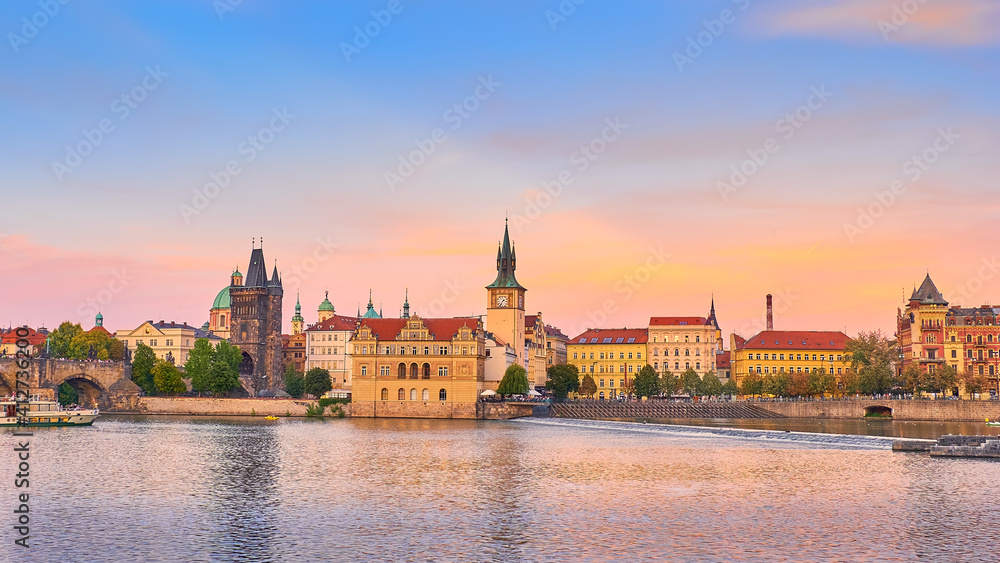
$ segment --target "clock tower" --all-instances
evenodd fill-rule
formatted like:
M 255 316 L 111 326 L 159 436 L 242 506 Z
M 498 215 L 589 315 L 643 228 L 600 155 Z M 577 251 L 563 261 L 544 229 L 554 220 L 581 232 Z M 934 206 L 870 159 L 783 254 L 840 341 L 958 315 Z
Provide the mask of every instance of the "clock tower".
M 497 262 L 497 277 L 490 285 L 486 286 L 488 299 L 487 308 L 487 329 L 495 335 L 506 341 L 516 352 L 517 363 L 522 366 L 526 366 L 525 349 L 525 333 L 524 294 L 526 290 L 515 278 L 516 254 L 510 242 L 506 220 L 503 241 L 498 247 Z

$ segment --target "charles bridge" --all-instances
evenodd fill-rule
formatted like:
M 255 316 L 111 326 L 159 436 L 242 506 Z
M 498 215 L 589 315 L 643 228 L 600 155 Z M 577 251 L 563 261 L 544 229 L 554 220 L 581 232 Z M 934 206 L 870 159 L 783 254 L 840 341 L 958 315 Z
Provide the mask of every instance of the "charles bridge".
M 109 409 L 114 405 L 128 404 L 138 399 L 141 390 L 131 379 L 131 365 L 125 362 L 38 358 L 29 360 L 28 379 L 29 393 L 53 400 L 57 397 L 59 385 L 66 382 L 78 392 L 81 406 L 95 406 L 103 410 Z M 0 358 L 0 396 L 10 396 L 17 387 L 16 376 L 18 369 L 14 358 Z

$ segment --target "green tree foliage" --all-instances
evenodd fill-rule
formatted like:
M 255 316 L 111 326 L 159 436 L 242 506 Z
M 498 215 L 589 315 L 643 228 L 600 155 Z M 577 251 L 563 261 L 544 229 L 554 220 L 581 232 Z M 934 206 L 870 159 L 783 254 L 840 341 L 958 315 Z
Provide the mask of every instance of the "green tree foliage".
M 680 375 L 680 383 L 684 393 L 694 396 L 703 394 L 703 384 L 702 380 L 692 368 L 689 368 Z
M 223 396 L 235 389 L 240 387 L 238 368 L 234 368 L 231 364 L 225 361 L 221 361 L 217 358 L 212 363 L 209 369 L 207 380 L 207 390 L 211 392 L 216 396 Z
M 946 364 L 933 371 L 923 372 L 922 385 L 922 389 L 927 392 L 951 394 L 952 390 L 958 385 L 958 374 L 956 368 Z
M 502 396 L 507 395 L 524 394 L 528 392 L 529 388 L 529 384 L 525 368 L 517 364 L 513 364 L 506 369 L 502 379 L 497 388 L 497 394 Z
M 172 396 L 185 392 L 187 388 L 182 379 L 181 374 L 177 367 L 170 362 L 164 359 L 159 359 L 152 368 L 154 383 L 159 393 L 163 395 Z
M 824 367 L 810 372 L 808 379 L 808 393 L 812 395 L 822 395 L 826 393 L 832 393 L 836 388 L 836 378 L 832 373 L 828 373 Z
M 784 372 L 780 372 L 776 374 L 765 374 L 763 380 L 763 393 L 776 396 L 788 396 L 792 383 L 792 379 L 789 373 Z
M 583 395 L 587 397 L 593 397 L 597 391 L 597 387 L 593 377 L 589 373 L 584 375 L 580 384 L 579 388 L 579 392 Z
M 139 343 L 133 356 L 132 369 L 132 379 L 143 391 L 148 396 L 154 396 L 156 393 L 156 389 L 152 371 L 157 359 L 153 350 L 145 344 Z
M 841 377 L 842 394 L 851 394 L 858 393 L 860 389 L 859 376 L 853 369 L 847 369 Z
M 977 374 L 974 370 L 968 370 L 959 374 L 958 378 L 964 387 L 966 393 L 972 394 L 977 393 L 982 393 L 986 390 L 988 382 L 986 376 Z
M 674 375 L 671 371 L 665 370 L 660 378 L 660 390 L 665 396 L 669 397 L 676 394 L 680 388 L 680 381 L 678 377 Z
M 108 359 L 115 361 L 120 362 L 125 360 L 125 344 L 120 340 L 116 339 L 112 339 L 108 352 Z
M 102 331 L 84 332 L 81 331 L 74 336 L 70 344 L 69 358 L 79 360 L 83 360 L 87 359 L 92 347 L 96 355 L 96 359 L 107 360 L 109 356 L 109 352 L 113 339 L 109 335 Z
M 574 392 L 578 390 L 580 386 L 579 370 L 576 365 L 560 364 L 548 367 L 547 374 L 546 389 L 553 394 L 556 399 L 561 400 L 565 399 L 570 392 Z
M 209 390 L 209 384 L 208 379 L 211 366 L 215 358 L 215 352 L 210 341 L 205 338 L 198 338 L 195 343 L 184 366 L 185 375 L 190 378 L 191 382 L 192 390 L 200 394 Z
M 851 363 L 851 369 L 858 374 L 858 389 L 863 393 L 869 394 L 878 393 L 888 393 L 895 385 L 892 369 L 892 362 L 898 359 L 898 347 L 896 342 L 883 335 L 880 330 L 867 332 L 861 331 L 856 338 L 848 340 L 845 346 L 845 352 Z
M 312 395 L 317 398 L 321 396 L 326 392 L 332 390 L 332 385 L 330 375 L 328 370 L 321 368 L 312 368 L 306 372 L 303 382 L 303 389 L 304 393 Z
M 734 396 L 739 394 L 739 389 L 736 383 L 735 378 L 730 378 L 724 386 L 723 384 L 723 394 L 728 395 Z
M 702 378 L 702 389 L 704 394 L 710 396 L 720 396 L 723 392 L 723 385 L 713 371 L 707 371 Z
M 83 332 L 81 325 L 65 321 L 58 328 L 50 333 L 48 337 L 50 355 L 54 358 L 72 359 L 72 343 L 75 337 Z
M 752 397 L 764 394 L 764 382 L 760 374 L 753 371 L 751 371 L 743 378 L 741 390 L 743 395 L 748 395 Z
M 633 386 L 635 395 L 641 398 L 658 396 L 660 392 L 660 379 L 656 372 L 649 364 L 643 366 L 633 380 Z
M 222 340 L 216 345 L 215 352 L 215 360 L 221 362 L 225 363 L 227 367 L 231 368 L 238 378 L 239 368 L 242 361 L 242 352 L 238 347 L 231 345 L 227 340 Z
M 285 391 L 291 396 L 296 399 L 301 398 L 304 392 L 304 377 L 302 373 L 295 370 L 293 365 L 289 363 L 286 367 L 284 382 L 285 386 Z
M 922 390 L 923 379 L 923 375 L 917 365 L 911 363 L 903 369 L 901 376 L 901 384 L 905 390 L 916 395 Z
M 66 406 L 74 404 L 78 404 L 79 398 L 77 391 L 68 383 L 63 383 L 58 387 L 59 396 L 58 400 L 61 405 Z
M 809 395 L 809 373 L 803 372 L 795 372 L 789 374 L 789 384 L 787 392 L 789 396 L 798 397 Z

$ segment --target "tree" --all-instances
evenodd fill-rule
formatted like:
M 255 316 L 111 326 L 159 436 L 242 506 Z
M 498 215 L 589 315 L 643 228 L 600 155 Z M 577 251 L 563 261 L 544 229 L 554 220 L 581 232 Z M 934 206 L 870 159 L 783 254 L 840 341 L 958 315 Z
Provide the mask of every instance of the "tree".
M 922 373 L 917 365 L 912 362 L 903 369 L 901 376 L 902 382 L 904 389 L 916 395 L 922 390 L 923 378 Z
M 72 386 L 67 383 L 61 383 L 58 389 L 59 396 L 58 400 L 61 405 L 66 406 L 78 403 L 79 399 L 78 393 Z
M 125 360 L 125 344 L 120 340 L 116 339 L 112 339 L 108 352 L 108 359 L 114 361 L 121 362 Z
M 967 370 L 959 374 L 959 379 L 962 383 L 965 389 L 965 392 L 971 394 L 982 393 L 987 388 L 988 382 L 985 375 L 980 375 L 971 370 Z
M 560 364 L 548 367 L 547 374 L 546 389 L 553 393 L 554 397 L 559 400 L 564 400 L 570 392 L 574 392 L 578 390 L 580 386 L 579 370 L 576 365 Z
M 845 345 L 845 353 L 851 362 L 851 369 L 858 374 L 858 388 L 865 394 L 884 393 L 890 392 L 895 385 L 893 377 L 892 365 L 898 358 L 898 347 L 897 342 L 883 335 L 880 330 L 867 332 L 861 331 L 856 338 L 849 339 Z
M 776 374 L 766 374 L 763 379 L 763 392 L 770 395 L 777 396 L 788 396 L 792 381 L 791 375 L 783 371 Z
M 735 378 L 730 378 L 724 386 L 723 384 L 722 393 L 726 395 L 734 396 L 739 394 L 739 389 L 736 382 Z
M 648 365 L 643 366 L 633 380 L 634 393 L 640 398 L 658 396 L 660 392 L 660 381 L 658 376 L 652 366 Z
M 289 363 L 286 367 L 284 383 L 285 383 L 285 391 L 291 396 L 296 399 L 301 398 L 304 392 L 304 377 L 302 373 L 295 370 L 294 366 Z
M 684 392 L 692 396 L 703 394 L 703 385 L 702 380 L 692 368 L 689 368 L 680 375 L 680 385 Z
M 153 396 L 156 394 L 156 389 L 152 371 L 157 359 L 153 350 L 145 344 L 139 343 L 133 356 L 132 369 L 132 379 L 143 391 L 146 396 Z
M 312 368 L 306 372 L 303 382 L 303 389 L 304 393 L 309 394 L 316 398 L 318 398 L 326 392 L 331 390 L 332 386 L 329 371 L 323 368 Z
M 679 377 L 675 376 L 670 370 L 665 370 L 660 378 L 660 392 L 669 397 L 676 394 L 680 387 Z
M 859 392 L 859 378 L 857 373 L 853 369 L 847 368 L 841 379 L 841 384 L 844 394 L 851 394 Z
M 83 332 L 81 325 L 65 321 L 55 330 L 50 333 L 48 337 L 50 356 L 54 358 L 60 358 L 67 359 L 71 358 L 72 346 L 72 342 L 75 337 Z
M 581 383 L 579 387 L 579 392 L 584 395 L 588 397 L 592 397 L 597 391 L 597 387 L 593 377 L 589 373 L 584 375 Z
M 240 387 L 238 369 L 233 367 L 227 362 L 215 358 L 209 369 L 207 380 L 207 390 L 212 392 L 216 396 L 223 396 L 233 390 Z
M 751 370 L 743 379 L 741 389 L 742 394 L 753 397 L 764 393 L 763 382 L 761 375 Z
M 723 385 L 713 371 L 707 371 L 702 378 L 702 388 L 705 395 L 714 396 L 720 396 L 723 392 Z
M 242 360 L 242 352 L 238 347 L 231 345 L 227 340 L 222 340 L 215 346 L 215 360 L 225 363 L 227 367 L 231 368 L 238 378 L 239 370 Z
M 215 357 L 215 352 L 210 341 L 205 338 L 199 338 L 190 352 L 187 360 L 184 365 L 185 375 L 190 378 L 191 382 L 192 390 L 198 392 L 200 397 L 201 393 L 209 390 L 208 378 L 210 369 Z
M 502 396 L 528 393 L 529 385 L 525 368 L 517 364 L 512 364 L 506 370 L 499 384 L 496 392 Z
M 107 360 L 109 355 L 108 353 L 113 339 L 106 333 L 102 331 L 97 331 L 85 332 L 81 331 L 73 336 L 67 357 L 71 359 L 80 360 L 88 359 L 90 351 L 93 350 L 96 355 L 96 359 Z
M 188 390 L 184 383 L 179 370 L 174 364 L 164 359 L 159 359 L 151 370 L 153 375 L 155 385 L 160 394 L 170 396 L 174 396 Z
M 809 394 L 809 378 L 812 373 L 800 372 L 789 373 L 789 378 L 788 395 L 795 397 L 805 396 Z
M 810 372 L 808 380 L 808 390 L 811 395 L 822 395 L 825 393 L 834 391 L 836 388 L 836 378 L 832 373 L 828 373 L 824 367 Z

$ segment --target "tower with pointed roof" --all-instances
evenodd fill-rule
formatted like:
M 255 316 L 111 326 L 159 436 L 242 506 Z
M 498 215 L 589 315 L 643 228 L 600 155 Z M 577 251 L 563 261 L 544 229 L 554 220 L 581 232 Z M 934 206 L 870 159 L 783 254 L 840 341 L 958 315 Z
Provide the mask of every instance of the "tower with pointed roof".
M 487 286 L 487 329 L 513 347 L 517 356 L 517 363 L 522 366 L 526 366 L 525 349 L 525 311 L 524 296 L 526 289 L 515 278 L 516 260 L 516 252 L 510 240 L 508 226 L 505 220 L 505 229 L 502 242 L 498 244 L 497 261 L 497 278 Z
M 403 305 L 401 318 L 409 318 L 410 314 L 410 307 L 408 301 L 408 287 L 405 291 L 404 303 Z
M 292 335 L 297 335 L 302 333 L 303 329 L 304 320 L 301 314 L 301 306 L 299 296 L 297 292 L 297 296 L 295 308 L 295 313 L 291 321 L 292 331 Z
M 326 291 L 324 301 L 319 306 L 317 310 L 318 317 L 318 321 L 321 322 L 325 321 L 335 315 L 335 309 L 328 297 L 328 291 Z
M 370 289 L 369 303 L 368 301 L 366 312 L 360 318 L 380 318 L 382 317 L 380 312 L 375 311 L 373 304 L 371 291 Z
M 230 311 L 229 342 L 240 349 L 243 357 L 240 367 L 240 378 L 253 394 L 264 390 L 277 391 L 283 387 L 282 351 L 281 331 L 282 327 L 282 307 L 283 289 L 276 263 L 269 279 L 262 249 L 253 246 L 246 275 L 242 285 L 236 285 L 238 270 L 232 276 L 233 284 L 229 287 Z
M 914 362 L 923 371 L 931 372 L 945 363 L 945 337 L 944 332 L 947 314 L 949 310 L 948 303 L 935 285 L 928 273 L 919 287 L 914 289 L 904 311 L 899 311 L 897 317 L 897 336 L 903 357 L 901 369 Z

